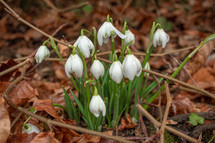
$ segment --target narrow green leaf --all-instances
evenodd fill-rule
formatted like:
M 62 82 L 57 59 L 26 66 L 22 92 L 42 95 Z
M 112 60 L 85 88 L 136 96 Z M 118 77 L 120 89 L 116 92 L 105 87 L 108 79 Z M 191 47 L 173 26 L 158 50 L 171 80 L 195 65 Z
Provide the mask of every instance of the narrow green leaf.
M 64 98 L 67 109 L 67 113 L 69 117 L 71 120 L 74 119 L 72 107 L 71 102 L 72 102 L 69 96 L 64 87 L 63 85 L 62 88 L 64 92 Z

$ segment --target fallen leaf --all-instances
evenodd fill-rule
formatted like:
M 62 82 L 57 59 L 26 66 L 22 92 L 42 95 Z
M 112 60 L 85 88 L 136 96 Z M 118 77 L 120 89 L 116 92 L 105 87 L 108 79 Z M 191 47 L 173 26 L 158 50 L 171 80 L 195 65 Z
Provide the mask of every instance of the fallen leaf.
M 6 109 L 5 105 L 5 101 L 4 101 L 3 97 L 0 97 L 0 110 L 1 108 L 0 115 L 0 128 L 1 126 L 0 131 L 1 138 L 0 139 L 0 143 L 4 143 L 6 142 L 8 137 L 10 133 L 10 120 L 8 112 Z
M 59 141 L 54 137 L 54 133 L 52 132 L 43 132 L 39 133 L 37 136 L 36 135 L 30 143 L 60 143 L 60 141 Z
M 135 127 L 136 126 L 132 121 L 132 119 L 128 113 L 126 116 L 127 120 L 126 120 L 122 118 L 121 117 L 121 122 L 119 126 L 118 125 L 118 130 L 130 129 Z
M 13 88 L 9 95 L 12 101 L 15 105 L 23 105 L 21 104 L 26 103 L 26 101 L 32 98 L 37 95 L 37 91 L 33 88 L 31 86 L 27 81 L 22 81 L 18 83 L 15 87 L 16 88 Z
M 82 134 L 82 135 L 78 137 L 74 137 L 72 141 L 71 139 L 71 142 L 84 143 L 99 143 L 101 138 L 98 136 L 94 136 L 87 134 Z
M 0 82 L 0 94 L 3 94 L 8 86 L 12 83 L 8 82 Z
M 43 100 L 37 100 L 33 103 L 33 107 L 38 111 L 45 111 L 50 115 L 56 118 L 60 118 L 59 117 L 54 108 L 51 100 L 49 99 L 45 99 Z
M 173 98 L 173 104 L 175 105 L 177 114 L 181 114 L 190 113 L 197 112 L 200 110 L 198 109 L 197 109 L 195 104 L 187 97 L 185 96 L 187 95 L 181 94 L 178 95 L 174 97 Z
M 1 64 L 0 68 L 0 72 L 4 71 L 18 64 L 14 61 L 15 60 L 9 59 L 8 60 Z M 17 70 L 14 70 L 2 76 L 0 76 L 0 81 L 7 81 L 11 78 L 12 74 Z

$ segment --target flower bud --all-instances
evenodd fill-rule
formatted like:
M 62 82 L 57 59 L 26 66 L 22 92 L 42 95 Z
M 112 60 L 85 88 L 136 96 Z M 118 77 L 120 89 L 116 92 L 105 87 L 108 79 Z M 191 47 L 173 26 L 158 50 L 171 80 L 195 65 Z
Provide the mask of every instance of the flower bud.
M 44 58 L 46 58 L 47 59 L 50 55 L 50 53 L 47 47 L 45 46 L 40 46 L 38 50 L 37 51 L 36 56 L 35 54 L 36 60 L 37 63 L 41 63 Z
M 147 62 L 144 68 L 144 69 L 151 70 L 149 62 Z M 144 76 L 148 77 L 149 75 L 149 73 L 145 72 L 144 71 Z
M 100 114 L 101 111 L 102 113 L 102 115 L 105 116 L 106 114 L 106 107 L 104 103 L 104 102 L 100 96 L 101 95 L 96 95 L 92 96 L 92 98 L 90 102 L 89 107 L 91 113 L 98 118 Z
M 102 63 L 98 60 L 94 60 L 92 66 L 91 65 L 90 71 L 94 76 L 96 79 L 100 79 L 98 78 L 101 77 L 104 75 L 104 67 Z

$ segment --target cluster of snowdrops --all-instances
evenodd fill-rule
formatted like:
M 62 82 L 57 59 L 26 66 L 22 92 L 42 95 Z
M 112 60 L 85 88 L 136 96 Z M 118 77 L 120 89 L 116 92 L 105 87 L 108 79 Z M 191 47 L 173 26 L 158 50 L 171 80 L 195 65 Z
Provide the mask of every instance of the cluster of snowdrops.
M 159 46 L 164 48 L 169 40 L 169 36 L 164 31 L 159 23 L 153 23 L 152 29 L 150 35 L 150 42 L 147 51 L 148 55 L 141 64 L 140 60 L 134 55 L 133 55 L 129 47 L 133 47 L 135 43 L 135 35 L 129 30 L 126 22 L 124 22 L 122 33 L 113 26 L 112 18 L 107 15 L 107 21 L 105 21 L 98 31 L 93 26 L 93 32 L 83 29 L 81 30 L 81 34 L 77 40 L 73 45 L 68 45 L 73 49 L 71 54 L 65 64 L 53 39 L 50 36 L 50 41 L 45 41 L 42 46 L 40 46 L 35 56 L 37 63 L 40 63 L 51 55 L 46 45 L 47 42 L 51 43 L 52 47 L 61 60 L 64 65 L 66 74 L 71 80 L 76 90 L 79 91 L 79 99 L 75 96 L 72 90 L 70 91 L 73 96 L 75 101 L 72 101 L 68 95 L 67 91 L 63 88 L 65 95 L 66 108 L 64 108 L 70 119 L 75 119 L 79 125 L 80 123 L 80 117 L 82 117 L 88 128 L 94 130 L 101 130 L 102 124 L 112 128 L 117 127 L 120 119 L 124 112 L 125 115 L 129 113 L 132 117 L 133 122 L 137 122 L 138 117 L 138 113 L 135 107 L 139 98 L 143 98 L 142 94 L 146 88 L 146 85 L 149 74 L 142 72 L 142 68 L 150 70 L 149 60 L 149 56 L 153 48 Z M 98 52 L 97 48 L 97 43 L 101 46 L 108 43 L 109 39 L 111 39 L 111 45 L 112 51 L 109 56 L 109 60 L 112 61 L 112 64 L 108 64 L 100 61 L 96 56 Z M 115 37 L 117 36 L 121 37 L 121 52 L 117 53 L 115 49 Z M 35 129 L 38 133 L 38 128 L 30 124 L 25 124 L 24 131 L 28 132 Z M 90 68 L 90 72 L 88 72 L 87 65 L 85 59 L 91 57 L 92 61 L 92 64 Z M 135 93 L 132 106 L 130 106 L 132 92 L 135 88 Z M 86 33 L 90 35 L 93 40 L 92 41 L 85 35 Z M 76 108 L 74 102 L 78 103 Z

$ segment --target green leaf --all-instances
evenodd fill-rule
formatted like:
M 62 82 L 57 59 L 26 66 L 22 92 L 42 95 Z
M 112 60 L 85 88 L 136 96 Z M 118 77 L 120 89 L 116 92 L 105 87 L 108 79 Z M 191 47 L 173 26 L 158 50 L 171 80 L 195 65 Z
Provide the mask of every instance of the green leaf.
M 67 92 L 64 87 L 65 86 L 62 86 L 64 93 L 64 98 L 67 109 L 67 113 L 69 117 L 71 120 L 74 119 L 72 107 L 71 102 L 72 102 Z
M 189 117 L 189 123 L 193 125 L 193 126 L 197 126 L 199 124 L 203 124 L 204 122 L 204 118 L 200 116 L 195 113 L 192 113 Z
M 80 101 L 79 100 L 72 91 L 71 89 L 70 91 L 78 106 L 78 107 L 80 110 L 82 114 L 82 115 L 86 117 L 87 114 L 86 113 Z

